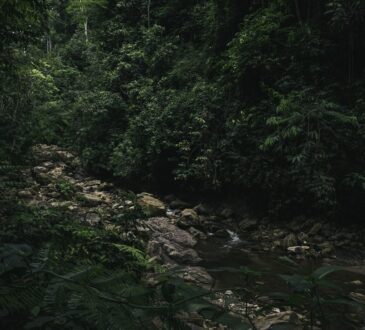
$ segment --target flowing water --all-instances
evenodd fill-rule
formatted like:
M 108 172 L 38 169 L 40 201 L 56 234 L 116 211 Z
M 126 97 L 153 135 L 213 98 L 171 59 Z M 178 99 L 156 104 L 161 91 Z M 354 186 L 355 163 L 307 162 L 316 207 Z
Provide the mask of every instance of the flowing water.
M 277 275 L 282 274 L 300 274 L 305 275 L 310 274 L 319 267 L 324 265 L 324 262 L 320 260 L 308 260 L 300 262 L 300 266 L 295 269 L 288 267 L 280 258 L 280 254 L 269 252 L 262 252 L 252 251 L 255 246 L 255 242 L 242 239 L 239 235 L 232 231 L 228 231 L 230 236 L 226 239 L 220 239 L 210 236 L 205 240 L 199 242 L 196 249 L 203 259 L 201 266 L 205 267 L 215 280 L 217 288 L 228 289 L 239 287 L 245 287 L 245 275 L 233 272 L 231 268 L 236 269 L 240 267 L 248 267 L 249 269 L 261 272 L 260 276 L 254 279 L 255 285 L 255 289 L 259 295 L 265 296 L 273 292 L 288 292 L 288 285 Z M 365 273 L 363 268 L 347 267 L 346 270 L 337 272 L 328 276 L 330 282 L 339 286 L 339 296 L 346 297 L 352 292 L 358 292 L 365 295 Z M 352 329 L 345 326 L 340 322 L 336 326 L 332 326 L 331 329 Z M 353 285 L 351 282 L 360 280 L 362 284 Z M 363 321 L 365 326 L 365 309 L 363 313 Z

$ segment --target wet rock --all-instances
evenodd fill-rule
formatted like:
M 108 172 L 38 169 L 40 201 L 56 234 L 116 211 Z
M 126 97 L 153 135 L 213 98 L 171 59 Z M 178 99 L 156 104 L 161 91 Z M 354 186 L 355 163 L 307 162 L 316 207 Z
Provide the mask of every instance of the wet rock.
M 257 219 L 250 219 L 249 218 L 242 220 L 239 224 L 239 229 L 243 231 L 248 231 L 253 230 L 257 228 L 259 223 Z
M 154 197 L 151 194 L 143 193 L 137 196 L 139 197 L 139 198 L 137 202 L 148 216 L 160 216 L 165 214 L 165 210 L 166 208 L 164 203 L 160 200 Z
M 229 232 L 227 230 L 222 228 L 222 229 L 217 230 L 214 234 L 216 237 L 222 238 L 226 238 L 230 236 Z
M 254 322 L 257 328 L 261 330 L 267 330 L 274 329 L 278 327 L 289 330 L 300 330 L 304 327 L 300 324 L 299 315 L 292 311 L 286 311 L 282 312 L 275 313 L 260 317 Z
M 295 246 L 299 243 L 298 242 L 296 235 L 292 233 L 290 233 L 284 238 L 282 242 L 282 246 L 286 248 L 293 246 Z
M 197 205 L 193 208 L 199 215 L 208 215 L 212 213 L 212 209 L 208 206 L 204 204 L 201 203 Z
M 193 227 L 190 227 L 188 231 L 189 231 L 189 233 L 193 235 L 194 238 L 199 239 L 206 239 L 207 237 L 207 235 L 201 231 Z
M 169 204 L 170 208 L 175 209 L 182 209 L 189 208 L 190 206 L 190 204 L 186 202 L 182 201 L 178 199 L 174 200 Z
M 191 209 L 184 209 L 181 213 L 181 215 L 179 219 L 178 220 L 177 225 L 182 228 L 188 228 L 192 226 L 196 226 L 199 225 L 199 217 L 195 210 Z

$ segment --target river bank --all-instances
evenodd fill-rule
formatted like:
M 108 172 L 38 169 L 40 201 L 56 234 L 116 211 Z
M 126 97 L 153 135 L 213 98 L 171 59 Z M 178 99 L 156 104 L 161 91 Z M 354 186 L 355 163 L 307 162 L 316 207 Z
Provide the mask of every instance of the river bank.
M 287 292 L 287 284 L 278 275 L 283 274 L 309 274 L 324 265 L 341 266 L 343 270 L 334 276 L 333 280 L 340 283 L 344 289 L 343 295 L 351 301 L 365 303 L 365 247 L 364 243 L 365 231 L 355 227 L 342 227 L 312 219 L 298 218 L 288 222 L 272 223 L 269 218 L 259 219 L 246 212 L 242 213 L 230 205 L 202 203 L 192 204 L 172 195 L 161 197 L 146 193 L 123 192 L 119 187 L 90 176 L 83 170 L 77 157 L 71 153 L 55 146 L 40 145 L 34 151 L 36 162 L 33 167 L 23 171 L 29 186 L 18 192 L 18 197 L 29 205 L 50 208 L 63 208 L 74 215 L 75 220 L 88 226 L 106 228 L 113 231 L 115 227 L 110 220 L 126 210 L 134 210 L 137 206 L 143 209 L 147 218 L 139 229 L 145 231 L 147 239 L 146 250 L 149 256 L 168 269 L 174 267 L 180 267 L 179 275 L 184 281 L 210 289 L 225 289 L 213 298 L 214 303 L 227 307 L 231 312 L 253 320 L 259 329 L 268 329 L 276 324 L 286 324 L 294 329 L 301 329 L 308 319 L 297 310 L 285 306 L 281 307 L 275 306 L 268 294 L 275 291 Z M 346 318 L 354 324 L 354 328 L 363 326 L 365 320 L 358 312 L 350 309 Z M 248 289 L 250 286 L 250 297 L 245 300 L 233 289 Z M 200 319 L 195 326 L 206 327 Z M 247 284 L 247 277 L 253 277 Z M 317 328 L 321 328 L 322 324 L 316 324 Z M 220 326 L 211 324 L 210 328 Z

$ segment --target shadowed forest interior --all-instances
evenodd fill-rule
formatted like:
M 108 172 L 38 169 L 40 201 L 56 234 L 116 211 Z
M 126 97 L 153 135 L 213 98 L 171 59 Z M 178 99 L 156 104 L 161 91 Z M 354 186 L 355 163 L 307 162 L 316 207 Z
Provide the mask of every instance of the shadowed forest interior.
M 7 329 L 365 329 L 365 147 L 365 0 L 0 0 L 0 326 Z

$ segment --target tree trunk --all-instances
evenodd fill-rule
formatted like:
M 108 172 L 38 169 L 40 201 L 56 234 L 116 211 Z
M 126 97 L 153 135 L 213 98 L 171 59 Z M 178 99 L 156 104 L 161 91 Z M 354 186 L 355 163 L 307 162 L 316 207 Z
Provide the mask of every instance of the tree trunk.
M 151 0 L 148 0 L 147 5 L 147 23 L 149 29 L 150 27 L 150 14 Z
M 87 16 L 84 22 L 84 28 L 85 40 L 87 44 L 88 42 L 88 19 Z
M 348 82 L 350 85 L 353 81 L 354 75 L 354 50 L 355 46 L 354 35 L 354 30 L 352 24 L 351 25 L 349 30 L 348 43 Z
M 295 4 L 296 14 L 298 21 L 300 24 L 301 26 L 302 24 L 302 19 L 301 15 L 300 8 L 298 0 L 295 0 Z

